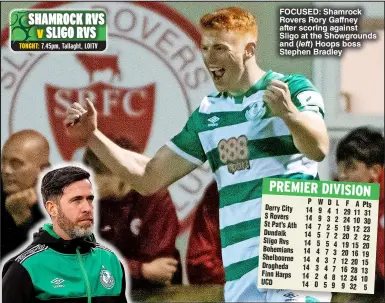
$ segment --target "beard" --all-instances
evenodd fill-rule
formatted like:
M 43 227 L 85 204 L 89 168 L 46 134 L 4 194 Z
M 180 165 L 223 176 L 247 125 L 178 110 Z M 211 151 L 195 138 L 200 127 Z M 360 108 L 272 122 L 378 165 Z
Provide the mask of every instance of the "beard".
M 61 210 L 62 209 L 58 208 L 58 212 L 57 223 L 60 228 L 72 239 L 86 237 L 92 234 L 94 225 L 93 224 L 93 223 L 88 226 L 80 226 L 73 222 L 67 217 L 65 215 Z

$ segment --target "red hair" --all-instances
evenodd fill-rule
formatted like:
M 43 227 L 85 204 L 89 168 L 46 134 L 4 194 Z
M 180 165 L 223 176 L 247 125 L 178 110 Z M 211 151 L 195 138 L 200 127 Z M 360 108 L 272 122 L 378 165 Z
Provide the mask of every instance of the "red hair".
M 227 8 L 223 8 L 207 14 L 203 16 L 200 20 L 200 25 L 203 30 L 221 30 L 236 31 L 242 33 L 251 33 L 257 40 L 257 32 L 258 26 L 257 26 L 255 17 L 249 12 L 241 8 L 237 7 L 229 7 Z

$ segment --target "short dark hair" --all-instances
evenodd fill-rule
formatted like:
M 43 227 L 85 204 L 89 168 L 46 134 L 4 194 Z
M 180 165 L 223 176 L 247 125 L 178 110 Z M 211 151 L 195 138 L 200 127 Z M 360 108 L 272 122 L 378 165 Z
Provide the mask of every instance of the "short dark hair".
M 90 173 L 83 169 L 79 167 L 73 166 L 64 167 L 52 170 L 46 173 L 42 180 L 41 187 L 41 191 L 44 204 L 50 200 L 58 200 L 62 195 L 65 188 L 74 182 L 90 178 Z
M 366 127 L 360 127 L 353 130 L 338 143 L 336 155 L 337 163 L 340 163 L 342 161 L 357 160 L 365 163 L 369 167 L 378 164 L 384 165 L 384 137 L 382 133 L 370 127 L 364 126 Z

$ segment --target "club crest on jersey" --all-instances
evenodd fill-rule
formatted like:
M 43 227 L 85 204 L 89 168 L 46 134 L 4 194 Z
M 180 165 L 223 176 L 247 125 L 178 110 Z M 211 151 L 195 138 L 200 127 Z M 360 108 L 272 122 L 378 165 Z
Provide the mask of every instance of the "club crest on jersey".
M 109 270 L 104 269 L 104 266 L 103 266 L 101 271 L 100 272 L 100 281 L 103 286 L 108 289 L 109 289 L 113 288 L 115 284 L 115 280 L 114 278 Z
M 250 169 L 250 163 L 248 159 L 248 155 L 247 136 L 243 135 L 237 138 L 233 137 L 228 139 L 229 140 L 223 139 L 218 143 L 218 150 L 221 162 L 227 165 L 228 170 L 232 175 L 237 171 L 245 170 L 246 169 Z
M 245 116 L 248 121 L 254 121 L 260 119 L 265 115 L 266 111 L 266 107 L 263 101 L 258 101 L 253 103 L 252 103 L 246 111 Z

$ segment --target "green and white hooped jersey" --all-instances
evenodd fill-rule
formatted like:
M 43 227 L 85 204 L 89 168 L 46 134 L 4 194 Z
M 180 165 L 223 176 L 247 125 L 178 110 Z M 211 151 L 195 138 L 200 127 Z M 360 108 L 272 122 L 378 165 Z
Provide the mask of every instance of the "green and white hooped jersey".
M 259 263 L 259 243 L 261 212 L 262 181 L 264 177 L 281 177 L 305 179 L 317 179 L 317 163 L 307 158 L 298 151 L 293 142 L 293 138 L 283 120 L 277 117 L 273 117 L 263 101 L 264 90 L 272 79 L 280 79 L 288 84 L 293 102 L 300 111 L 312 111 L 324 117 L 323 100 L 310 81 L 301 75 L 284 75 L 269 71 L 242 96 L 233 97 L 225 93 L 217 93 L 204 98 L 199 108 L 193 112 L 182 131 L 167 144 L 173 151 L 198 166 L 208 160 L 216 179 L 220 198 L 220 229 L 223 261 L 226 277 L 225 297 L 227 301 L 243 297 L 236 293 L 242 291 L 236 285 L 248 276 L 253 275 L 252 280 L 256 283 L 255 270 Z

